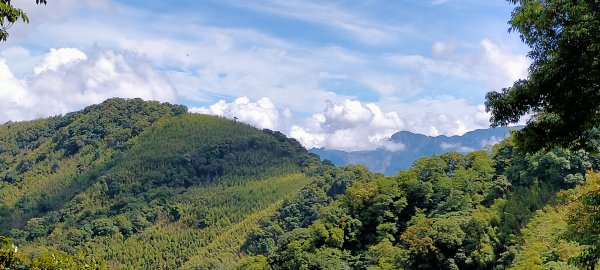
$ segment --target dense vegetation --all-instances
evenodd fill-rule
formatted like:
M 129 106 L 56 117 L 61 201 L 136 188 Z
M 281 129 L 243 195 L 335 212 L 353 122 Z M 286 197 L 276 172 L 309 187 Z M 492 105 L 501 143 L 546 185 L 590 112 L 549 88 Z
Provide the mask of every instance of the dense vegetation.
M 515 82 L 513 86 L 497 92 L 489 92 L 486 96 L 486 107 L 492 114 L 491 121 L 493 125 L 505 125 L 509 123 L 517 123 L 522 116 L 532 114 L 531 118 L 523 129 L 516 134 L 516 142 L 523 150 L 534 151 L 560 146 L 568 148 L 583 148 L 597 152 L 599 135 L 598 128 L 600 124 L 600 46 L 600 0 L 575 0 L 571 1 L 555 0 L 507 0 L 516 5 L 510 20 L 511 30 L 519 33 L 523 41 L 531 48 L 529 55 L 532 61 L 527 78 Z
M 317 154 L 323 159 L 328 159 L 338 166 L 343 166 L 353 164 L 361 164 L 367 166 L 371 171 L 384 173 L 389 176 L 396 174 L 401 170 L 408 170 L 416 160 L 422 157 L 442 154 L 451 151 L 457 151 L 462 153 L 489 148 L 494 144 L 509 136 L 511 131 L 521 128 L 517 127 L 508 127 L 481 129 L 468 132 L 460 136 L 449 136 L 442 135 L 433 137 L 420 134 L 413 133 L 409 131 L 401 131 L 394 134 L 388 140 L 392 142 L 403 145 L 403 149 L 399 151 L 390 151 L 383 147 L 372 150 L 346 152 L 346 151 L 321 148 L 315 148 L 309 149 L 309 152 Z
M 600 90 L 600 2 L 596 0 L 550 1 L 508 0 L 516 5 L 510 23 L 530 47 L 533 62 L 528 79 L 517 81 L 512 87 L 487 94 L 486 108 L 491 112 L 493 126 L 518 122 L 522 115 L 534 114 L 525 128 L 490 150 L 461 154 L 452 152 L 417 160 L 410 169 L 389 177 L 371 172 L 363 166 L 334 167 L 331 162 L 318 160 L 296 142 L 268 129 L 261 131 L 247 125 L 217 117 L 188 114 L 184 106 L 134 100 L 113 99 L 65 116 L 0 125 L 0 234 L 11 237 L 0 237 L 0 269 L 435 269 L 595 269 L 600 259 L 600 184 L 598 150 Z M 8 23 L 27 18 L 20 10 L 5 9 L 12 13 Z
M 91 254 L 111 268 L 148 269 L 172 269 L 180 266 L 208 245 L 216 245 L 216 241 L 236 241 L 217 237 L 229 230 L 237 230 L 231 237 L 242 239 L 258 218 L 268 214 L 264 209 L 274 209 L 285 197 L 296 192 L 311 180 L 300 174 L 300 169 L 317 160 L 294 140 L 287 139 L 282 133 L 265 130 L 258 130 L 248 125 L 212 116 L 188 114 L 184 106 L 134 100 L 113 99 L 63 116 L 26 122 L 8 123 L 0 127 L 0 234 L 11 236 L 21 252 L 34 259 L 41 258 L 40 251 L 50 254 Z M 247 227 L 234 228 L 241 223 Z
M 592 223 L 582 228 L 578 219 L 597 218 L 591 208 L 582 207 L 576 194 L 588 194 L 579 189 L 598 190 L 595 173 L 585 182 L 586 171 L 597 168 L 599 160 L 584 152 L 572 152 L 560 149 L 528 155 L 516 150 L 512 142 L 507 141 L 495 147 L 491 153 L 480 151 L 464 155 L 453 153 L 418 160 L 412 168 L 391 177 L 384 177 L 363 171 L 341 195 L 318 188 L 318 182 L 306 188 L 290 203 L 284 205 L 271 217 L 262 221 L 260 229 L 252 233 L 244 246 L 244 251 L 255 256 L 245 258 L 241 265 L 242 269 L 489 269 L 568 269 L 578 262 L 578 255 L 597 230 Z M 340 169 L 331 168 L 324 176 L 340 173 Z M 343 179 L 352 179 L 345 176 L 337 175 Z
M 491 111 L 491 125 L 505 125 L 518 122 L 523 115 L 531 115 L 524 129 L 514 134 L 516 144 L 519 148 L 531 153 L 541 150 L 548 150 L 558 146 L 573 150 L 584 149 L 594 153 L 599 152 L 600 97 L 600 2 L 596 0 L 579 0 L 569 1 L 553 0 L 547 1 L 507 0 L 516 6 L 511 15 L 510 30 L 518 32 L 521 38 L 531 49 L 528 55 L 532 61 L 527 78 L 517 81 L 510 87 L 498 92 L 489 92 L 486 96 L 486 110 Z M 600 236 L 597 229 L 599 222 L 600 191 L 591 187 L 589 191 L 576 198 L 579 204 L 578 217 L 570 219 L 572 225 L 569 232 L 576 231 L 574 235 L 578 241 L 588 245 L 574 261 L 581 266 L 593 269 L 600 259 Z
M 0 126 L 0 200 L 1 234 L 11 238 L 1 237 L 0 266 L 11 269 L 407 269 L 574 269 L 578 267 L 594 267 L 597 262 L 595 246 L 598 242 L 597 195 L 600 189 L 600 178 L 593 171 L 598 169 L 598 160 L 594 154 L 557 148 L 532 154 L 523 153 L 510 138 L 489 150 L 462 154 L 451 152 L 417 160 L 411 168 L 388 177 L 357 165 L 337 167 L 310 154 L 296 142 L 279 133 L 212 116 L 188 114 L 183 106 L 133 100 L 112 99 L 75 113 L 27 122 L 9 123 Z

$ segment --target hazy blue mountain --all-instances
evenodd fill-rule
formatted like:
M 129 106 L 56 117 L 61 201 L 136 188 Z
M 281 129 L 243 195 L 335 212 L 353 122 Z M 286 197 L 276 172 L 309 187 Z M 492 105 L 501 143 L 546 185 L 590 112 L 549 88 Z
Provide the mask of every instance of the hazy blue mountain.
M 518 129 L 521 127 L 503 127 L 499 128 L 481 129 L 468 132 L 461 136 L 439 136 L 433 137 L 420 134 L 416 134 L 408 131 L 400 131 L 391 136 L 388 142 L 395 146 L 397 151 L 391 151 L 383 147 L 375 150 L 349 152 L 337 150 L 329 150 L 322 148 L 313 148 L 308 151 L 317 154 L 323 159 L 331 160 L 336 165 L 362 164 L 370 168 L 372 171 L 381 172 L 387 175 L 391 175 L 396 173 L 401 170 L 408 169 L 416 159 L 422 157 L 441 154 L 445 152 L 452 151 L 464 153 L 481 149 L 496 144 L 509 135 L 511 129 Z

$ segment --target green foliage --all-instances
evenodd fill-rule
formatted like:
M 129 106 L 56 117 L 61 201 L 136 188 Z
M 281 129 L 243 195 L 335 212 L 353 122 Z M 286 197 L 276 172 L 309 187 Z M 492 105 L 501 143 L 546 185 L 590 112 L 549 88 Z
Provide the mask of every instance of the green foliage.
M 46 119 L 0 125 L 0 232 L 13 236 L 22 253 L 37 260 L 30 263 L 49 264 L 51 257 L 38 256 L 41 250 L 64 255 L 90 251 L 97 258 L 106 260 L 109 267 L 123 269 L 171 269 L 183 266 L 199 267 L 198 261 L 210 261 L 233 266 L 242 256 L 235 256 L 251 230 L 257 227 L 261 217 L 271 215 L 284 198 L 295 194 L 312 180 L 298 173 L 309 164 L 321 163 L 294 140 L 288 139 L 281 133 L 268 130 L 259 130 L 247 125 L 213 116 L 187 114 L 185 106 L 131 99 L 110 99 L 101 104 L 88 107 L 81 111 Z
M 560 0 L 541 1 L 521 0 L 508 0 L 516 6 L 512 14 L 510 30 L 519 32 L 523 41 L 532 48 L 529 55 L 533 62 L 527 79 L 515 82 L 513 86 L 498 92 L 489 92 L 486 96 L 486 110 L 492 112 L 492 125 L 505 125 L 518 122 L 521 116 L 531 113 L 534 115 L 524 129 L 515 132 L 516 141 L 520 148 L 531 152 L 561 146 L 569 148 L 595 150 L 597 147 L 600 106 L 600 35 L 600 2 L 593 0 L 564 1 Z
M 15 268 L 22 264 L 21 259 L 17 255 L 18 247 L 14 246 L 10 238 L 7 238 L 3 236 L 0 236 L 0 269 L 8 269 Z
M 261 221 L 260 229 L 249 235 L 243 250 L 255 258 L 266 258 L 269 266 L 275 269 L 319 269 L 326 267 L 345 269 L 495 269 L 533 267 L 532 261 L 545 269 L 573 267 L 566 263 L 579 251 L 579 246 L 564 236 L 566 225 L 566 210 L 558 210 L 546 205 L 560 203 L 555 193 L 561 189 L 569 189 L 583 183 L 588 169 L 597 167 L 597 159 L 582 151 L 575 152 L 559 149 L 533 154 L 523 154 L 509 140 L 495 147 L 492 153 L 480 151 L 467 154 L 450 153 L 417 160 L 412 168 L 390 178 L 362 173 L 348 184 L 342 194 L 326 197 L 322 190 L 331 189 L 348 168 L 309 167 L 321 181 L 307 187 L 291 202 L 283 205 L 270 219 Z M 314 207 L 298 207 L 308 202 Z M 308 222 L 297 222 L 307 217 Z
M 259 255 L 255 256 L 247 257 L 243 259 L 238 267 L 238 269 L 249 270 L 270 270 L 272 269 L 268 263 L 267 259 L 265 256 Z
M 293 269 L 312 268 L 322 262 L 323 258 L 340 269 L 348 268 L 357 269 L 385 269 L 457 266 L 451 254 L 457 254 L 467 239 L 468 219 L 448 213 L 462 213 L 467 215 L 472 207 L 486 201 L 495 190 L 493 160 L 482 151 L 466 155 L 449 153 L 442 156 L 422 159 L 416 162 L 413 168 L 394 177 L 382 177 L 367 173 L 361 167 L 327 168 L 320 171 L 321 184 L 318 188 L 311 186 L 305 188 L 296 202 L 287 205 L 296 205 L 309 201 L 314 202 L 315 197 L 324 198 L 321 190 L 330 189 L 340 180 L 332 180 L 347 175 L 355 175 L 342 195 L 333 195 L 315 205 L 318 212 L 316 220 L 309 217 L 315 216 L 314 211 L 289 211 L 284 207 L 268 221 L 263 222 L 260 230 L 249 237 L 246 245 L 246 252 L 267 257 L 272 266 Z M 288 226 L 288 220 L 301 220 L 308 217 L 311 222 Z
M 598 169 L 597 157 L 582 151 L 556 149 L 525 155 L 510 139 L 494 147 L 491 152 L 479 151 L 463 155 L 452 152 L 417 160 L 412 168 L 390 177 L 372 173 L 364 166 L 337 167 L 310 154 L 296 142 L 277 132 L 256 129 L 244 124 L 212 116 L 186 114 L 183 106 L 135 100 L 112 99 L 75 113 L 27 122 L 0 125 L 0 230 L 13 238 L 19 249 L 3 243 L 0 262 L 26 269 L 80 268 L 84 265 L 117 269 L 505 269 L 553 269 L 574 267 L 568 261 L 588 268 L 597 264 L 597 176 L 585 171 Z
M 600 213 L 599 209 L 600 203 L 600 176 L 594 172 L 590 172 L 585 183 L 579 186 L 572 194 L 571 202 L 568 206 L 567 233 L 568 238 L 586 246 L 582 252 L 573 258 L 572 262 L 577 265 L 590 269 L 594 269 L 600 262 L 600 227 L 597 225 L 600 224 Z
M 530 222 L 521 230 L 523 242 L 518 248 L 512 267 L 509 269 L 577 269 L 576 267 L 568 265 L 568 260 L 579 252 L 581 248 L 577 244 L 564 239 L 564 235 L 567 231 L 567 208 L 563 206 L 552 207 L 548 206 L 541 210 L 537 210 Z
M 114 166 L 120 154 L 129 149 L 134 143 L 133 139 L 160 119 L 174 117 L 181 112 L 182 106 L 156 102 L 145 102 L 140 99 L 125 100 L 121 99 L 110 99 L 101 104 L 91 106 L 79 112 L 70 113 L 65 116 L 19 123 L 10 123 L 0 126 L 0 179 L 5 179 L 0 184 L 0 208 L 6 208 L 10 212 L 0 218 L 0 233 L 6 234 L 10 228 L 23 229 L 27 220 L 63 206 L 67 201 L 93 184 L 101 173 Z M 119 140 L 114 138 L 119 133 Z
M 95 270 L 106 269 L 106 265 L 103 261 L 99 261 L 83 253 L 80 253 L 75 256 L 68 255 L 62 252 L 42 252 L 38 251 L 34 256 L 24 256 L 17 246 L 13 244 L 10 238 L 0 236 L 0 269 L 5 269 L 40 270 L 59 269 L 68 270 L 72 269 L 83 270 Z
M 242 256 L 240 249 L 251 232 L 258 229 L 259 225 L 258 221 L 274 213 L 275 209 L 281 206 L 283 199 L 268 205 L 264 205 L 262 209 L 258 209 L 237 222 L 233 222 L 226 231 L 221 232 L 207 245 L 197 250 L 195 255 L 190 258 L 180 269 L 230 269 L 234 268 L 237 262 Z M 309 183 L 312 180 L 301 175 L 291 175 L 276 181 L 271 181 L 270 184 L 274 187 L 278 187 L 279 190 L 270 190 L 284 192 L 295 191 L 299 188 Z M 284 193 L 276 196 L 262 193 L 260 201 L 269 198 L 283 197 Z M 245 202 L 247 205 L 252 200 L 252 196 L 248 196 Z M 259 195 L 253 192 L 248 195 Z M 266 192 L 269 186 L 264 186 Z M 234 215 L 228 215 L 229 219 Z M 236 212 L 233 208 L 231 211 Z M 213 210 L 209 208 L 208 211 Z

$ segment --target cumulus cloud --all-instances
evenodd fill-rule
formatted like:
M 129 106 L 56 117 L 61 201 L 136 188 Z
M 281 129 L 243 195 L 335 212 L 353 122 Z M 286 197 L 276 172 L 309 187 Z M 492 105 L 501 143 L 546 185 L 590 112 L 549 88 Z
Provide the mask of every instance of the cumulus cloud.
M 110 9 L 111 1 L 55 0 L 52 12 L 28 2 L 32 17 L 44 19 L 38 12 L 60 15 L 39 26 L 34 22 L 26 27 L 31 34 L 19 38 L 27 42 L 10 45 L 19 40 L 17 29 L 7 47 L 0 52 L 0 57 L 6 60 L 0 70 L 5 75 L 0 82 L 0 104 L 4 110 L 0 114 L 0 121 L 26 119 L 71 111 L 112 96 L 139 97 L 169 101 L 213 103 L 223 97 L 248 97 L 228 102 L 220 101 L 210 106 L 191 110 L 237 118 L 261 128 L 277 129 L 296 137 L 308 147 L 323 147 L 356 150 L 373 149 L 377 147 L 399 151 L 403 146 L 386 144 L 390 135 L 403 129 L 428 135 L 460 135 L 471 129 L 489 127 L 489 117 L 481 105 L 484 88 L 497 89 L 506 86 L 526 72 L 527 60 L 523 54 L 500 42 L 485 39 L 475 44 L 466 44 L 467 40 L 437 42 L 431 45 L 431 55 L 406 55 L 402 52 L 415 50 L 395 44 L 398 51 L 361 50 L 351 46 L 301 42 L 244 25 L 227 27 L 211 26 L 210 20 L 182 20 L 178 14 L 164 14 L 157 18 L 152 13 L 127 5 L 113 4 L 117 12 L 89 13 L 95 16 L 67 16 L 72 10 L 57 8 L 64 6 L 79 9 Z M 318 22 L 358 37 L 363 32 L 368 36 L 373 24 L 366 24 L 348 12 L 334 14 L 318 5 L 304 6 L 300 0 L 283 4 L 271 0 L 265 7 L 279 7 L 276 13 L 282 10 L 315 11 L 307 15 L 291 12 L 289 16 L 302 16 L 301 21 L 310 22 L 316 13 L 331 15 L 330 20 Z M 46 55 L 32 55 L 22 47 L 37 40 L 44 40 L 46 45 L 65 44 L 79 47 L 52 50 Z M 115 51 L 88 49 L 92 44 L 120 49 Z M 245 6 L 255 4 L 257 9 L 265 8 L 257 2 L 235 1 Z M 295 120 L 292 112 L 290 106 L 299 115 L 310 115 L 307 119 Z M 348 23 L 350 28 L 340 28 L 339 22 Z M 356 101 L 367 98 L 376 103 L 367 103 Z M 149 19 L 160 21 L 154 24 L 143 23 Z M 385 28 L 385 32 L 395 33 L 400 30 Z M 330 81 L 339 81 L 341 86 L 331 86 Z M 154 69 L 155 64 L 168 76 Z M 439 4 L 449 1 L 430 0 Z M 376 37 L 368 40 L 386 41 Z
M 233 119 L 237 119 L 241 121 L 255 126 L 259 128 L 277 129 L 280 128 L 280 119 L 291 118 L 291 113 L 288 109 L 281 112 L 276 108 L 274 104 L 269 98 L 265 97 L 258 99 L 255 103 L 246 97 L 240 97 L 229 103 L 223 100 L 207 107 L 198 107 L 190 108 L 190 112 L 217 115 Z
M 38 75 L 43 72 L 48 71 L 55 71 L 61 66 L 82 61 L 87 60 L 87 55 L 75 48 L 60 48 L 58 49 L 52 48 L 49 53 L 47 53 L 43 59 L 34 69 L 34 74 Z
M 470 105 L 464 100 L 458 100 L 448 97 L 436 100 L 419 100 L 414 103 L 406 104 L 399 104 L 398 110 L 384 111 L 379 105 L 372 103 L 363 103 L 359 101 L 346 99 L 340 102 L 328 101 L 322 111 L 304 119 L 296 119 L 289 108 L 280 109 L 270 98 L 264 97 L 254 101 L 246 97 L 240 97 L 231 102 L 222 100 L 209 106 L 190 108 L 190 112 L 218 115 L 244 122 L 260 128 L 267 128 L 281 131 L 296 139 L 307 148 L 319 148 L 336 149 L 348 151 L 372 150 L 378 148 L 391 152 L 396 152 L 405 150 L 405 145 L 388 140 L 394 133 L 405 130 L 432 136 L 443 135 L 461 135 L 473 129 L 489 127 L 489 116 L 485 111 L 483 105 Z M 449 150 L 463 152 L 473 151 L 470 148 L 455 144 L 445 144 L 440 147 Z
M 358 101 L 345 100 L 342 104 L 336 104 L 332 102 L 329 102 L 323 113 L 325 121 L 322 126 L 327 130 L 334 130 L 351 128 L 352 127 L 363 124 L 367 124 L 371 122 L 374 116 L 374 114 L 368 107 L 364 106 Z
M 406 103 L 391 99 L 381 102 L 380 106 L 392 111 L 401 112 L 401 119 L 404 123 L 405 130 L 430 136 L 446 135 L 450 136 L 455 135 L 461 135 L 469 131 L 476 129 L 489 127 L 489 122 L 490 114 L 485 111 L 484 105 L 480 104 L 472 104 L 464 99 L 455 98 L 450 96 L 443 96 L 435 98 L 425 98 Z
M 395 103 L 391 105 L 386 103 L 379 105 L 372 103 L 364 104 L 355 100 L 345 100 L 339 103 L 329 102 L 321 113 L 317 113 L 299 122 L 291 127 L 288 134 L 295 138 L 308 148 L 318 147 L 351 151 L 368 150 L 380 148 L 393 152 L 404 150 L 404 145 L 387 141 L 394 133 L 404 130 L 431 136 L 444 135 L 460 135 L 475 129 L 489 127 L 489 116 L 483 105 L 472 105 L 462 99 L 455 99 L 451 97 L 443 97 L 439 99 L 423 99 L 410 103 Z M 457 145 L 445 145 L 448 149 L 465 152 L 470 150 Z M 381 105 L 395 109 L 384 111 Z
M 404 128 L 404 124 L 397 112 L 384 112 L 374 103 L 364 104 L 355 100 L 345 100 L 339 103 L 329 102 L 326 106 L 322 113 L 317 113 L 295 125 L 291 127 L 289 134 L 291 137 L 295 138 L 308 148 L 317 147 L 323 147 L 331 149 L 337 149 L 353 151 L 374 149 L 378 147 L 383 147 L 391 151 L 397 151 L 402 150 L 402 145 L 391 144 L 387 142 L 391 135 Z
M 30 119 L 65 113 L 79 109 L 91 104 L 99 103 L 111 97 L 136 98 L 173 102 L 177 100 L 176 92 L 166 77 L 148 62 L 134 55 L 121 53 L 110 50 L 97 50 L 89 55 L 75 48 L 61 48 L 50 50 L 32 71 L 21 77 L 16 77 L 4 60 L 0 58 L 0 105 L 3 109 L 0 113 L 0 122 Z

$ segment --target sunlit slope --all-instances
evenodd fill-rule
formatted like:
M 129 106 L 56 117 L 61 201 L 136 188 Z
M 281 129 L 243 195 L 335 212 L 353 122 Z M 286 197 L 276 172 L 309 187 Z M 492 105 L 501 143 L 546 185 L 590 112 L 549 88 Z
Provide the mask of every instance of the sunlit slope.
M 281 200 L 294 194 L 312 180 L 300 174 L 303 167 L 315 160 L 297 141 L 289 139 L 279 132 L 260 130 L 248 125 L 219 117 L 186 113 L 184 106 L 134 100 L 113 99 L 69 115 L 27 122 L 0 125 L 0 180 L 0 235 L 10 235 L 24 252 L 36 250 L 59 250 L 74 254 L 81 251 L 90 252 L 99 258 L 106 260 L 111 268 L 140 269 L 171 269 L 179 267 L 210 245 L 218 247 L 222 241 L 232 248 L 245 238 L 249 228 L 254 228 L 259 218 L 270 213 Z M 224 239 L 220 234 L 228 231 L 236 233 L 237 240 Z
M 13 228 L 23 228 L 29 219 L 60 208 L 76 194 L 87 188 L 100 174 L 113 165 L 119 155 L 131 147 L 131 139 L 136 137 L 149 127 L 161 119 L 168 118 L 185 113 L 186 107 L 156 102 L 146 102 L 139 99 L 128 100 L 118 99 L 110 99 L 101 104 L 88 107 L 83 110 L 56 117 L 26 122 L 9 123 L 0 126 L 0 233 L 4 233 Z
M 158 218 L 145 228 L 135 228 L 138 217 L 134 217 L 129 229 L 140 231 L 129 235 L 121 233 L 94 237 L 85 246 L 97 257 L 106 259 L 115 269 L 176 269 L 186 265 L 187 269 L 211 265 L 232 265 L 239 260 L 239 251 L 250 230 L 257 228 L 259 219 L 273 213 L 281 200 L 294 194 L 312 180 L 299 174 L 293 174 L 288 176 L 268 178 L 263 180 L 251 181 L 232 186 L 198 187 L 189 189 L 171 198 L 169 204 L 169 214 Z M 114 218 L 113 225 L 119 227 L 121 221 L 125 215 L 121 214 Z

